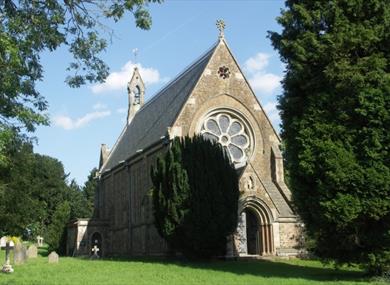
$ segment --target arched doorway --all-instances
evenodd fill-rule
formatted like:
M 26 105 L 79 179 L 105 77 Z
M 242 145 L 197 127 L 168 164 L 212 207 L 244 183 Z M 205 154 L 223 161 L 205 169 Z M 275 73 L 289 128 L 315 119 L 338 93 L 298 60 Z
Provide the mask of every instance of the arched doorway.
M 260 250 L 261 244 L 261 230 L 260 223 L 257 218 L 255 213 L 250 209 L 246 209 L 245 211 L 246 217 L 246 225 L 247 247 L 247 253 L 251 255 L 257 255 L 261 254 L 261 248 Z
M 240 255 L 273 255 L 275 252 L 274 247 L 272 223 L 273 218 L 271 212 L 265 203 L 257 197 L 247 197 L 242 200 L 239 206 L 240 215 L 236 238 L 238 241 L 238 245 L 237 250 Z
M 103 253 L 102 242 L 102 237 L 100 233 L 96 232 L 92 235 L 91 240 L 91 254 L 93 254 L 92 249 L 96 246 L 98 250 L 97 253 L 100 256 L 98 257 L 102 257 Z

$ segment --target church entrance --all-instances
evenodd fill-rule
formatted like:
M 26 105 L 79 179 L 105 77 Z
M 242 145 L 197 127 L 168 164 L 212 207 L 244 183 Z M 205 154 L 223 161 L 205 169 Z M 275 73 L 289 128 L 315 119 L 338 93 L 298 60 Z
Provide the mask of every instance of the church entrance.
M 247 197 L 239 207 L 240 213 L 235 237 L 236 243 L 236 249 L 239 256 L 254 255 L 259 255 L 266 256 L 275 254 L 273 230 L 272 214 L 264 202 L 256 197 Z
M 258 219 L 253 211 L 249 209 L 248 208 L 245 212 L 246 216 L 246 221 L 247 249 L 247 254 L 252 255 L 260 255 L 262 251 L 261 250 L 261 228 Z
M 94 250 L 92 249 L 96 250 L 98 256 L 101 257 L 102 257 L 102 237 L 100 233 L 96 232 L 92 235 L 91 240 L 91 247 L 90 252 L 91 254 L 95 253 L 91 251 Z M 96 249 L 95 247 L 96 245 Z

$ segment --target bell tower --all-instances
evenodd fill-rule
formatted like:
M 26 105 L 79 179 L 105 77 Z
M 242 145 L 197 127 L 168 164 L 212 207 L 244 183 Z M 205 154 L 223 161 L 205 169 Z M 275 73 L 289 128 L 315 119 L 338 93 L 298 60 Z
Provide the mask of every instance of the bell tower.
M 127 86 L 128 94 L 128 108 L 127 125 L 131 122 L 134 117 L 136 113 L 144 104 L 144 100 L 145 86 L 138 69 L 138 67 L 135 67 L 134 70 L 132 77 Z

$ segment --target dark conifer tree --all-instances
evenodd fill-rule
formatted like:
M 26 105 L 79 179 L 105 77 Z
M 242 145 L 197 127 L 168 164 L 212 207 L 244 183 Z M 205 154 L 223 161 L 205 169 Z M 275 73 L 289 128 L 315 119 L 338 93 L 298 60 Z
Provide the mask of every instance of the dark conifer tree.
M 315 253 L 325 259 L 334 259 L 340 263 L 358 262 L 367 265 L 371 273 L 379 274 L 389 269 L 390 259 L 390 108 L 390 2 L 386 0 L 334 0 L 287 0 L 285 9 L 277 20 L 283 28 L 281 33 L 271 32 L 270 37 L 286 66 L 286 72 L 283 82 L 284 93 L 278 98 L 282 121 L 282 136 L 286 147 L 285 154 L 294 200 L 300 214 L 307 226 L 308 234 L 315 240 Z
M 225 254 L 227 236 L 233 233 L 237 225 L 237 212 L 239 191 L 238 186 L 238 176 L 227 155 L 218 144 L 209 141 L 198 135 L 193 138 L 175 139 L 164 158 L 158 159 L 157 164 L 152 170 L 152 178 L 154 186 L 153 193 L 156 225 L 160 233 L 170 244 L 174 248 L 181 252 L 188 257 L 197 258 L 209 258 L 213 256 L 221 256 Z

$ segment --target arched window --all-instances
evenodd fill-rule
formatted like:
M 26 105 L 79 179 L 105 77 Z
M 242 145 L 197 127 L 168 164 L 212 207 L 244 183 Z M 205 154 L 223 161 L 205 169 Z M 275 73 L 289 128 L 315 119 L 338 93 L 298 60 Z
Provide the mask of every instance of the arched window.
M 136 84 L 134 91 L 134 105 L 136 105 L 140 104 L 141 92 L 140 87 L 137 85 Z

